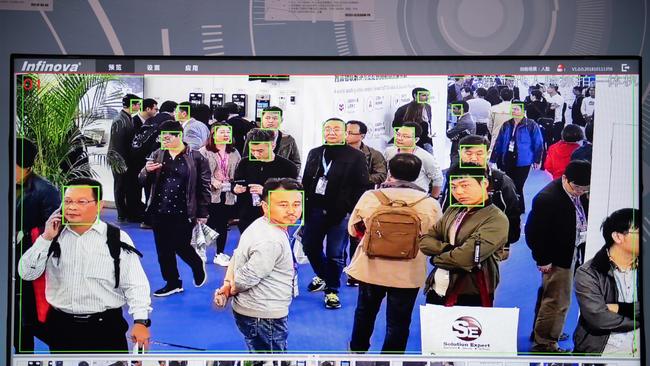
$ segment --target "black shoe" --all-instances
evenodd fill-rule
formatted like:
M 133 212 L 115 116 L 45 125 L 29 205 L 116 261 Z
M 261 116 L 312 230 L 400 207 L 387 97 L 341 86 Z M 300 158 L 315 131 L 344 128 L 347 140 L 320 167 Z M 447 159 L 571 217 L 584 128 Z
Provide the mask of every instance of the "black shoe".
M 167 285 L 160 289 L 155 291 L 152 296 L 161 297 L 169 296 L 176 293 L 184 292 L 183 291 L 183 289 L 181 285 L 175 286 L 167 284 Z
M 346 286 L 351 287 L 357 287 L 359 286 L 359 282 L 353 278 L 349 276 L 346 282 Z
M 140 228 L 143 229 L 152 229 L 152 225 L 151 227 L 150 225 L 143 222 L 143 223 L 140 224 Z
M 194 282 L 194 286 L 197 287 L 202 287 L 207 281 L 207 274 L 204 261 L 201 261 L 202 265 L 198 272 L 193 272 Z
M 315 292 L 322 291 L 325 287 L 325 281 L 320 278 L 316 276 L 317 277 L 313 277 L 312 281 L 308 286 L 307 288 L 309 292 Z

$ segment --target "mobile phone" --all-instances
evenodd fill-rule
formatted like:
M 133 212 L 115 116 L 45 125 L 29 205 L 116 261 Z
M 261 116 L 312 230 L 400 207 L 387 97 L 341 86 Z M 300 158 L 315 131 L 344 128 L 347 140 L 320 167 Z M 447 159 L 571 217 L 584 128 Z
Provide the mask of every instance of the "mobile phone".
M 146 161 L 153 161 L 156 160 L 152 157 L 148 157 L 147 156 Z

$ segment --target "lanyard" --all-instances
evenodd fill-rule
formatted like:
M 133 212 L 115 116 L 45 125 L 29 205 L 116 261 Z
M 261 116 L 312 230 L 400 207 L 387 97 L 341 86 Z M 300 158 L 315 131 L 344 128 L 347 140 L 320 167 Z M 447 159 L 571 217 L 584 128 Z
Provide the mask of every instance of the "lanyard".
M 579 200 L 579 197 L 572 197 L 571 199 L 576 209 L 576 211 L 581 229 L 586 225 L 586 217 L 583 206 Z
M 452 226 L 450 233 L 453 233 L 453 237 L 451 234 L 450 237 L 450 243 L 454 246 L 456 246 L 456 237 L 459 227 L 461 224 L 464 217 L 467 213 L 467 211 L 461 211 L 456 217 Z M 453 239 L 453 244 L 452 242 Z
M 221 156 L 219 153 L 217 153 L 220 164 L 220 169 L 223 175 L 223 179 L 228 179 L 228 167 L 227 167 L 229 159 L 229 155 L 227 152 L 223 158 Z
M 324 158 L 325 152 L 323 152 L 322 159 L 322 165 L 324 169 L 324 173 L 323 176 L 327 176 L 328 173 L 331 167 L 333 160 L 330 160 L 329 164 L 326 164 L 325 157 Z

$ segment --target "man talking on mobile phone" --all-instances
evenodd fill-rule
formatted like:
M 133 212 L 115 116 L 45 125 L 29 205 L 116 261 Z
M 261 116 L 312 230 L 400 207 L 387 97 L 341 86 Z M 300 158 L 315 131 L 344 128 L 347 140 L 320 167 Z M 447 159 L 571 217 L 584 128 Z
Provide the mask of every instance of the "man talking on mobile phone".
M 151 304 L 149 283 L 139 259 L 140 254 L 135 248 L 129 236 L 118 228 L 103 221 L 99 218 L 102 207 L 102 187 L 99 182 L 89 178 L 78 178 L 69 182 L 64 188 L 63 205 L 48 218 L 43 233 L 19 260 L 18 273 L 23 280 L 31 281 L 46 273 L 46 298 L 51 307 L 48 313 L 46 323 L 47 332 L 51 335 L 49 344 L 51 352 L 129 352 L 126 334 L 129 326 L 122 314 L 122 307 L 128 303 L 130 313 L 134 320 L 130 335 L 131 342 L 138 344 L 138 348 L 148 349 Z

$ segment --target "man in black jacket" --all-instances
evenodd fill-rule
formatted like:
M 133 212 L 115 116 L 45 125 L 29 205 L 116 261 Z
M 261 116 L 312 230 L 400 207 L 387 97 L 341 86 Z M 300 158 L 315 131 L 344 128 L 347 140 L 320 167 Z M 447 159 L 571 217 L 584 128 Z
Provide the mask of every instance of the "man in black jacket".
M 166 296 L 183 291 L 176 260 L 176 254 L 192 268 L 195 287 L 201 287 L 207 280 L 204 262 L 190 244 L 193 226 L 197 223 L 207 223 L 208 209 L 211 199 L 211 173 L 208 162 L 198 151 L 194 151 L 182 141 L 180 135 L 184 128 L 178 122 L 168 121 L 161 125 L 162 136 L 161 148 L 151 154 L 152 161 L 148 161 L 140 173 L 140 181 L 150 183 L 152 188 L 146 211 L 152 216 L 153 230 L 159 264 L 163 278 L 166 282 L 165 286 L 154 292 L 154 296 Z
M 531 248 L 533 257 L 542 275 L 542 287 L 538 294 L 539 307 L 534 326 L 534 344 L 532 352 L 567 352 L 558 346 L 571 299 L 574 271 L 583 261 L 587 228 L 588 199 L 591 171 L 591 163 L 578 160 L 569 163 L 563 176 L 551 182 L 538 193 L 533 200 L 532 209 L 527 219 L 525 230 L 527 244 Z
M 251 130 L 247 135 L 246 139 L 249 145 L 247 149 L 248 155 L 240 160 L 235 170 L 233 192 L 237 195 L 239 215 L 238 227 L 241 234 L 245 229 L 257 219 L 263 215 L 261 204 L 261 197 L 264 185 L 269 178 L 288 178 L 297 179 L 298 171 L 296 165 L 289 160 L 275 154 L 276 145 L 274 132 L 269 130 L 256 129 Z
M 232 135 L 233 133 L 234 146 L 243 158 L 245 151 L 244 151 L 246 136 L 251 129 L 257 127 L 255 123 L 249 121 L 238 115 L 240 106 L 232 102 L 224 103 L 224 107 L 227 109 L 229 115 L 226 123 L 233 127 Z
M 429 103 L 429 96 L 430 92 L 426 89 L 421 87 L 417 87 L 412 90 L 413 101 L 401 106 L 396 110 L 392 124 L 393 131 L 397 127 L 401 127 L 406 122 L 415 122 L 421 125 L 423 132 L 418 142 L 418 146 L 432 153 L 432 139 L 430 135 L 432 120 L 432 111 L 431 106 Z M 422 104 L 424 104 L 420 121 L 407 118 L 407 110 L 411 107 L 414 111 Z
M 573 89 L 573 93 L 575 98 L 572 104 L 571 109 L 572 123 L 581 126 L 585 127 L 585 120 L 581 112 L 582 103 L 584 98 L 582 92 L 582 88 L 579 86 L 575 86 Z
M 325 290 L 325 306 L 329 309 L 339 309 L 341 305 L 338 295 L 341 274 L 344 266 L 344 253 L 348 238 L 347 231 L 348 218 L 354 207 L 368 185 L 369 177 L 365 156 L 362 152 L 346 144 L 345 135 L 346 127 L 343 120 L 336 118 L 330 118 L 323 124 L 323 145 L 311 150 L 308 155 L 302 180 L 306 198 L 305 207 L 307 207 L 304 231 L 302 239 L 304 250 L 316 275 L 307 289 L 311 292 Z M 327 238 L 325 254 L 323 252 L 323 239 Z
M 487 163 L 489 141 L 485 137 L 477 135 L 470 135 L 461 139 L 458 144 L 460 146 L 459 150 L 460 160 L 463 164 L 474 164 L 485 167 L 489 183 L 488 188 L 488 194 L 491 199 L 493 204 L 507 215 L 509 223 L 509 229 L 508 240 L 505 246 L 497 253 L 500 260 L 504 260 L 508 258 L 510 245 L 518 241 L 521 233 L 520 220 L 521 212 L 519 208 L 519 200 L 514 183 L 505 173 L 497 168 L 491 168 Z M 458 204 L 450 194 L 449 189 L 449 184 L 446 184 L 441 199 L 441 205 L 444 213 L 451 203 Z M 448 174 L 445 181 L 449 181 Z
M 119 113 L 114 119 L 111 125 L 110 138 L 108 150 L 111 155 L 122 160 L 126 167 L 125 171 L 112 170 L 114 182 L 114 193 L 115 205 L 118 212 L 118 221 L 122 222 L 128 220 L 132 222 L 142 222 L 143 205 L 141 201 L 141 192 L 138 196 L 138 184 L 137 179 L 138 175 L 137 164 L 132 158 L 131 153 L 131 145 L 136 132 L 136 129 L 132 118 L 132 114 L 139 111 L 141 98 L 133 94 L 127 94 L 122 100 L 123 109 Z
M 18 260 L 30 247 L 44 229 L 47 220 L 53 212 L 59 208 L 61 203 L 61 196 L 57 189 L 50 182 L 33 172 L 33 166 L 37 156 L 38 148 L 33 142 L 25 138 L 17 138 L 16 143 L 16 200 L 15 205 L 16 213 L 15 230 L 17 237 L 16 253 L 15 257 L 17 266 Z M 15 282 L 14 322 L 14 345 L 16 353 L 34 353 L 34 336 L 47 343 L 43 327 L 43 323 L 38 320 L 35 293 L 32 281 L 24 281 L 18 277 Z

